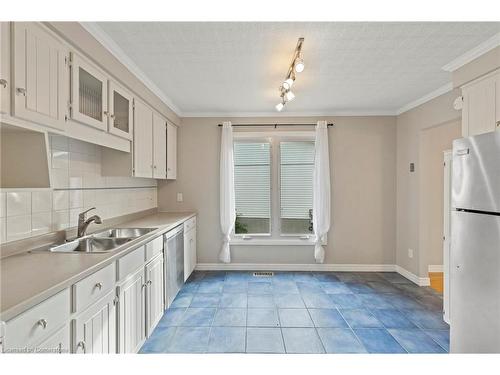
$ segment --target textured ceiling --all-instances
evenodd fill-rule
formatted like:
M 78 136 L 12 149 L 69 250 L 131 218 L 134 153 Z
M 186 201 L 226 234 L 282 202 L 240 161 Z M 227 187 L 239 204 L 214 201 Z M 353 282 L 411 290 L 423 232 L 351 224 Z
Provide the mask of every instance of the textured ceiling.
M 298 77 L 294 88 L 297 98 L 288 104 L 283 113 L 324 114 L 346 111 L 355 112 L 375 112 L 394 111 L 450 82 L 450 74 L 440 68 L 500 31 L 500 23 L 310 23 L 240 23 L 100 22 L 96 23 L 168 98 L 179 108 L 183 115 L 236 113 L 255 114 L 273 112 L 274 106 L 279 100 L 278 88 L 286 73 L 298 37 L 305 37 L 303 51 L 306 68 Z

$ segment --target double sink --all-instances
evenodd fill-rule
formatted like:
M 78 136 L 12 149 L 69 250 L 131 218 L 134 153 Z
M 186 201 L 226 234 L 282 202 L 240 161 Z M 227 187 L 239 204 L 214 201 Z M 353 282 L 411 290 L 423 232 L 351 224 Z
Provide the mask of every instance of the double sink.
M 88 236 L 69 241 L 49 248 L 49 251 L 53 252 L 72 253 L 103 253 L 112 251 L 122 245 L 157 229 L 158 228 L 114 228 L 95 233 Z

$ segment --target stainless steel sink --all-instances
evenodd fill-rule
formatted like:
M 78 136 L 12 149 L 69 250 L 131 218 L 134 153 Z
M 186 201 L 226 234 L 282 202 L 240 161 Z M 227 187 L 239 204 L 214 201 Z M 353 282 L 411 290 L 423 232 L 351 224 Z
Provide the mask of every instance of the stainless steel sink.
M 69 253 L 73 252 L 90 253 L 100 253 L 107 252 L 111 251 L 124 244 L 132 240 L 132 238 L 101 238 L 87 237 L 78 239 L 56 246 L 50 248 L 49 250 L 52 252 L 60 252 Z
M 136 238 L 146 234 L 153 231 L 158 228 L 116 228 L 114 229 L 110 229 L 96 233 L 92 234 L 93 237 L 98 238 Z

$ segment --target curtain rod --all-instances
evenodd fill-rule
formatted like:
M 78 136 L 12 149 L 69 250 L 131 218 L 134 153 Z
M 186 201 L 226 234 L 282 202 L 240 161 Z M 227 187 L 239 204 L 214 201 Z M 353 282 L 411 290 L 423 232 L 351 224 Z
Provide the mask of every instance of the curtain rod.
M 307 124 L 301 124 L 295 123 L 289 124 L 281 123 L 265 124 L 259 123 L 261 124 L 232 124 L 233 127 L 252 127 L 267 126 L 271 126 L 275 128 L 279 126 L 316 126 L 316 124 L 309 123 Z M 328 123 L 326 127 L 330 127 L 334 125 L 333 123 Z M 224 126 L 222 124 L 218 124 L 219 128 L 220 127 Z

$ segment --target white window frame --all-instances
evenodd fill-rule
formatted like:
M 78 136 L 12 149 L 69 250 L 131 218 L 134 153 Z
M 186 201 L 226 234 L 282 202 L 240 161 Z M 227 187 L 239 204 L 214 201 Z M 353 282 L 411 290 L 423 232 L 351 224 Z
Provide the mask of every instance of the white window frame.
M 313 234 L 281 234 L 281 227 L 280 208 L 281 203 L 280 196 L 280 175 L 281 171 L 280 158 L 280 143 L 290 141 L 315 141 L 315 131 L 268 131 L 262 132 L 240 131 L 233 133 L 233 141 L 261 142 L 265 140 L 270 143 L 271 179 L 271 207 L 270 234 L 236 234 L 233 229 L 230 242 L 231 245 L 257 245 L 266 246 L 275 245 L 310 246 L 314 245 L 317 237 Z M 326 235 L 323 244 L 326 245 Z

